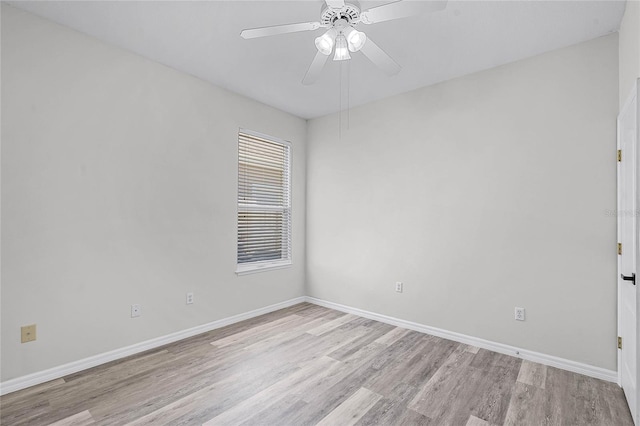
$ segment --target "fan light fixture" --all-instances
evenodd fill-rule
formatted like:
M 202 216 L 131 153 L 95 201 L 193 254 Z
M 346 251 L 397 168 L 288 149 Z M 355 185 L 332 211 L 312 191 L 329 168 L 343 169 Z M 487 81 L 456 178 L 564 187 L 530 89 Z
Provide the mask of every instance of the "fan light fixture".
M 325 55 L 330 55 L 333 49 L 334 43 L 336 36 L 337 31 L 333 28 L 332 28 L 327 31 L 321 36 L 317 37 L 315 40 L 315 44 L 319 52 Z
M 364 45 L 367 40 L 366 34 L 362 32 L 356 30 L 350 26 L 344 31 L 348 47 L 351 52 L 356 52 L 360 50 Z
M 348 48 L 347 41 L 344 35 L 341 34 L 336 37 L 336 46 L 335 50 L 334 61 L 338 61 L 351 59 Z
M 345 21 L 341 21 L 338 27 L 331 28 L 322 35 L 315 39 L 315 44 L 319 52 L 324 55 L 329 56 L 332 52 L 335 45 L 335 51 L 334 60 L 337 61 L 351 59 L 349 52 L 357 52 L 362 48 L 367 40 L 366 35 L 362 32 L 358 31 Z
M 247 29 L 242 30 L 241 37 L 247 39 L 307 31 L 314 31 L 324 27 L 327 31 L 315 40 L 317 51 L 310 66 L 302 81 L 304 85 L 313 84 L 318 78 L 335 47 L 334 61 L 341 61 L 351 59 L 350 52 L 360 52 L 384 72 L 390 76 L 397 74 L 401 68 L 393 59 L 372 40 L 362 32 L 356 30 L 355 27 L 361 24 L 367 25 L 404 18 L 421 14 L 441 11 L 447 7 L 447 0 L 429 1 L 396 0 L 361 11 L 357 1 L 349 0 L 324 0 L 319 21 L 303 22 Z

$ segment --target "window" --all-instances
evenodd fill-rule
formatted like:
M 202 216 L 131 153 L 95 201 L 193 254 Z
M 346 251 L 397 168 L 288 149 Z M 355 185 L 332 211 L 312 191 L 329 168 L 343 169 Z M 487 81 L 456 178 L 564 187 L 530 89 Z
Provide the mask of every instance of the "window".
M 290 185 L 290 143 L 253 132 L 241 129 L 239 133 L 238 152 L 238 202 L 237 231 L 237 273 L 241 274 L 271 268 L 281 267 L 291 264 L 291 208 Z

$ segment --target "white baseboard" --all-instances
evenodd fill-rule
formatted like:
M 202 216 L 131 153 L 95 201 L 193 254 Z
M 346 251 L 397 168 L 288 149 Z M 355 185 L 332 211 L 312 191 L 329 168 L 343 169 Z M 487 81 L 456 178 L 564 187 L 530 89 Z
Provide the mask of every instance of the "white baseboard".
M 545 365 L 612 382 L 618 383 L 618 375 L 616 371 L 606 369 L 562 358 L 487 340 L 417 323 L 388 316 L 312 297 L 306 295 L 305 301 L 314 304 L 389 324 L 458 342 L 517 357 Z
M 618 377 L 617 372 L 557 357 L 515 347 L 433 327 L 315 298 L 308 296 L 303 296 L 191 328 L 83 359 L 39 372 L 16 378 L 0 383 L 0 395 L 6 394 L 49 381 L 112 361 L 152 349 L 190 337 L 264 314 L 288 307 L 299 303 L 306 302 L 405 328 L 509 355 L 603 380 L 617 383 Z
M 299 297 L 282 302 L 208 323 L 125 347 L 69 363 L 56 367 L 16 378 L 0 383 L 0 395 L 6 394 L 49 381 L 112 361 L 152 349 L 190 337 L 271 312 L 291 306 L 306 301 L 306 297 Z

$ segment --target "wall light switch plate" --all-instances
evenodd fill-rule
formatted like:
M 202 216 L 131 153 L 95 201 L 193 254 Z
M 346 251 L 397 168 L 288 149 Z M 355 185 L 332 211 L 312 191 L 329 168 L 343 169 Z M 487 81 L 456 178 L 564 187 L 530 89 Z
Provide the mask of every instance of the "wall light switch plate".
M 36 340 L 36 325 L 35 324 L 21 327 L 21 343 L 31 342 Z
M 395 291 L 401 293 L 403 292 L 403 283 L 401 282 L 396 282 L 395 285 Z
M 186 304 L 193 304 L 194 302 L 194 294 L 193 292 L 189 292 L 187 293 L 186 294 Z

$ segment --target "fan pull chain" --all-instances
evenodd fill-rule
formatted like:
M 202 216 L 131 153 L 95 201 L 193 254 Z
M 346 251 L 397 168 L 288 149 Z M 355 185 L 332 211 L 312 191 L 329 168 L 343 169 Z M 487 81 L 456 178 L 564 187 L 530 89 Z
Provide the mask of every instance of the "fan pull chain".
M 343 66 L 343 62 L 345 61 L 340 61 L 339 70 L 339 140 L 341 143 L 342 129 L 342 102 L 343 98 L 342 93 L 342 87 L 343 71 L 342 73 Z
M 351 129 L 350 128 L 350 65 L 351 61 L 348 61 L 347 66 L 347 130 Z

